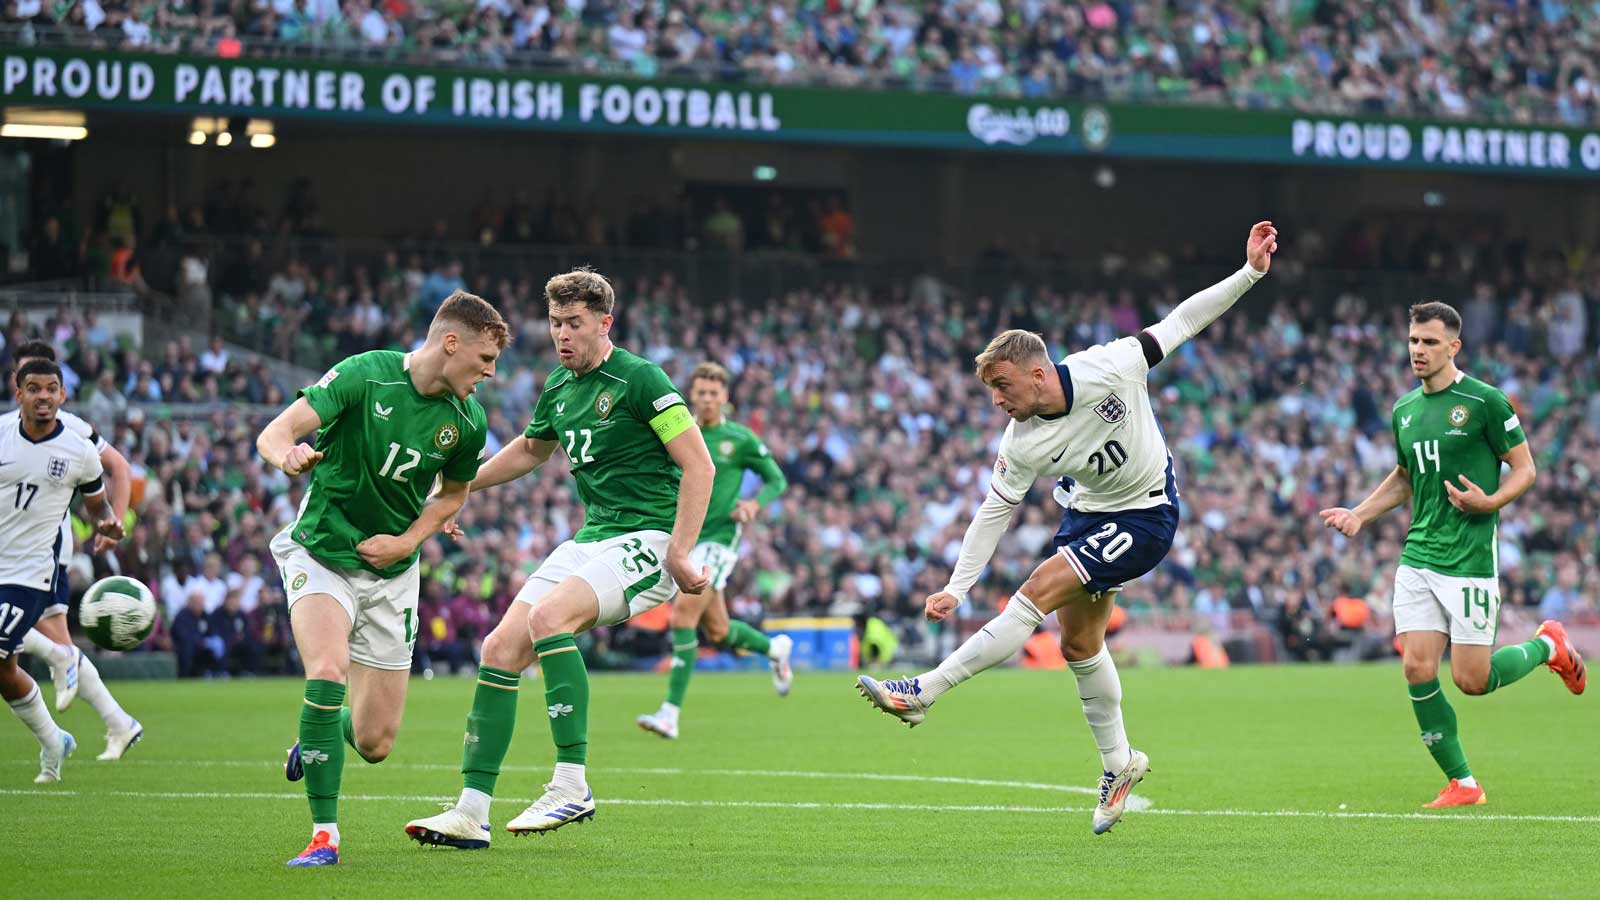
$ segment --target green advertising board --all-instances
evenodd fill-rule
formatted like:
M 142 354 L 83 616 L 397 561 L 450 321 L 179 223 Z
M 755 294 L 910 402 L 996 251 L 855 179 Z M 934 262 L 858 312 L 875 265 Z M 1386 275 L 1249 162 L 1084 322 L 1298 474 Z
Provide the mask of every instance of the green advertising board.
M 13 47 L 0 57 L 0 78 L 6 106 L 74 107 L 207 115 L 306 117 L 377 123 L 600 132 L 634 135 L 723 136 L 747 139 L 970 151 L 998 151 L 1249 163 L 1400 167 L 1600 178 L 1600 129 L 1591 130 L 1372 119 L 1206 107 L 1025 101 L 924 93 L 902 93 L 703 82 L 641 81 L 596 76 L 527 74 L 498 71 L 114 53 Z

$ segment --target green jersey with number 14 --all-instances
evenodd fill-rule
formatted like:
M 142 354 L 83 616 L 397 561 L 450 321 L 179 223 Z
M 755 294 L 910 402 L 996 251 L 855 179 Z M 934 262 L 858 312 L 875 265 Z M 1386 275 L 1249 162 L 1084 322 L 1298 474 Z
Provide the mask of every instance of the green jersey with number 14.
M 394 351 L 372 351 L 347 358 L 297 395 L 306 399 L 322 423 L 313 446 L 325 456 L 313 470 L 291 537 L 322 563 L 336 569 L 365 569 L 387 579 L 402 575 L 416 559 L 416 553 L 381 570 L 369 566 L 356 551 L 357 544 L 374 535 L 400 535 L 416 521 L 438 475 L 455 482 L 470 482 L 477 473 L 486 439 L 486 413 L 473 397 L 461 402 L 450 394 L 426 398 L 415 389 L 409 369 L 410 355 Z
M 659 366 L 615 346 L 600 366 L 582 375 L 560 367 L 548 377 L 525 435 L 532 439 L 558 442 L 568 456 L 585 512 L 585 523 L 573 538 L 579 542 L 599 541 L 642 530 L 673 531 L 682 472 L 665 449 L 665 442 L 693 425 L 682 397 Z
M 1462 373 L 1449 388 L 1429 394 L 1420 387 L 1398 400 L 1391 415 L 1399 466 L 1408 471 L 1412 495 L 1412 518 L 1400 563 L 1454 577 L 1498 577 L 1497 512 L 1479 515 L 1466 514 L 1450 504 L 1445 482 L 1464 488 L 1458 477 L 1463 475 L 1489 495 L 1499 488 L 1502 463 L 1500 457 L 1527 440 L 1507 397 L 1494 387 Z

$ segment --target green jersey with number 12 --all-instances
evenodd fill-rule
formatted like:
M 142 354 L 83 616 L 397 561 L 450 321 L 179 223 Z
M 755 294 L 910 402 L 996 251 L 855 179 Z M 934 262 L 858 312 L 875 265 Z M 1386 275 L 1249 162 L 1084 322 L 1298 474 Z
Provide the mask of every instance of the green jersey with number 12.
M 558 442 L 568 456 L 585 512 L 585 523 L 573 538 L 577 543 L 598 541 L 642 530 L 673 531 L 682 472 L 665 449 L 664 442 L 682 431 L 681 418 L 688 415 L 683 398 L 659 366 L 615 346 L 600 366 L 582 375 L 560 367 L 549 375 L 525 435 L 532 439 Z
M 438 475 L 455 482 L 470 482 L 477 473 L 486 439 L 486 413 L 473 397 L 461 402 L 450 393 L 431 398 L 418 393 L 409 372 L 410 355 L 394 351 L 372 351 L 347 358 L 297 395 L 306 399 L 322 423 L 313 446 L 325 456 L 314 469 L 291 537 L 322 563 L 336 569 L 365 569 L 387 579 L 402 575 L 416 559 L 416 553 L 381 570 L 367 565 L 355 547 L 369 536 L 401 534 L 416 521 Z
M 1463 474 L 1486 494 L 1492 494 L 1500 487 L 1501 456 L 1527 440 L 1507 397 L 1495 387 L 1460 373 L 1452 386 L 1432 394 L 1419 387 L 1395 403 L 1392 415 L 1398 465 L 1408 471 L 1412 495 L 1412 518 L 1400 563 L 1454 577 L 1497 577 L 1497 512 L 1479 515 L 1467 514 L 1451 506 L 1444 482 L 1465 488 L 1459 479 Z

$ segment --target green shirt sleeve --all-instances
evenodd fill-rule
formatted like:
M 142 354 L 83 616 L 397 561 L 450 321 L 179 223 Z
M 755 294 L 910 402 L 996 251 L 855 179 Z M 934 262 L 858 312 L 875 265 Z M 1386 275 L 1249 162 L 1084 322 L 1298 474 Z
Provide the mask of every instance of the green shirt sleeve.
M 1401 442 L 1397 411 L 1391 411 L 1391 431 L 1395 446 L 1397 466 L 1404 470 L 1409 470 L 1409 459 Z
M 551 413 L 551 397 L 553 393 L 548 382 L 537 400 L 532 420 L 525 430 L 524 434 L 526 438 L 545 441 L 555 441 L 557 437 Z
M 487 441 L 486 421 L 474 421 L 475 428 L 469 427 L 456 452 L 441 471 L 442 478 L 455 482 L 470 482 L 476 475 L 483 462 L 483 452 Z
M 758 436 L 751 432 L 748 440 L 745 464 L 746 468 L 756 472 L 763 481 L 763 486 L 754 499 L 760 506 L 764 507 L 780 496 L 787 490 L 788 484 L 784 474 L 764 443 Z
M 359 403 L 365 384 L 365 353 L 345 359 L 336 365 L 317 382 L 298 391 L 296 397 L 304 397 L 318 416 L 324 427 L 334 422 L 345 409 Z
M 1502 391 L 1494 390 L 1486 400 L 1487 420 L 1484 425 L 1488 443 L 1497 456 L 1502 456 L 1515 447 L 1526 442 L 1526 437 L 1519 420 L 1508 399 Z
M 632 412 L 640 421 L 648 423 L 674 406 L 686 405 L 684 399 L 662 369 L 654 365 L 648 365 L 640 368 L 630 379 L 630 388 L 626 394 Z

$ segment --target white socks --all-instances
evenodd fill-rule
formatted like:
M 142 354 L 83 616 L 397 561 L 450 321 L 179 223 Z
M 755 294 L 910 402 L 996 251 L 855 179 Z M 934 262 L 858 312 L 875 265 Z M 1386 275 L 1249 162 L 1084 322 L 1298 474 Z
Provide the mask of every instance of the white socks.
M 464 788 L 457 804 L 457 809 L 471 817 L 480 824 L 486 824 L 490 822 L 490 806 L 491 798 L 489 794 L 470 788 Z
M 918 677 L 920 697 L 924 704 L 930 704 L 947 690 L 981 672 L 1014 656 L 1023 646 L 1043 620 L 1043 614 L 1021 592 L 1014 594 L 1004 610 L 964 643 L 935 669 Z
M 57 643 L 35 629 L 30 629 L 24 636 L 22 648 L 24 652 L 44 660 L 52 667 L 63 667 L 71 664 L 72 649 Z
M 329 836 L 329 843 L 335 847 L 338 847 L 340 843 L 340 835 L 337 823 L 318 823 L 313 825 L 312 834 L 312 839 L 315 840 L 315 835 L 319 832 L 327 832 Z
M 61 740 L 60 730 L 51 717 L 39 688 L 37 683 L 24 698 L 7 703 L 15 713 L 33 733 L 42 747 L 46 749 L 59 748 Z
M 565 792 L 575 794 L 580 798 L 587 794 L 588 790 L 585 778 L 585 766 L 580 764 L 556 763 L 552 783 L 559 789 Z
M 104 721 L 108 731 L 115 732 L 125 731 L 132 725 L 132 720 L 110 693 L 88 655 L 84 654 L 80 659 L 78 676 L 79 696 L 91 705 Z M 30 629 L 24 637 L 23 651 L 47 661 L 52 667 L 58 668 L 70 665 L 75 652 L 75 648 L 57 643 L 36 630 Z
M 109 732 L 124 732 L 132 726 L 132 719 L 120 706 L 105 685 L 98 671 L 87 655 L 83 655 L 79 664 L 79 697 L 88 702 L 103 720 Z
M 1120 707 L 1122 692 L 1116 667 L 1107 647 L 1103 645 L 1101 651 L 1095 656 L 1083 661 L 1068 661 L 1068 665 L 1076 678 L 1083 711 L 1100 753 L 1104 771 L 1118 773 L 1130 762 L 1131 754 Z
M 664 702 L 657 714 L 658 718 L 675 723 L 679 720 L 679 716 L 680 708 L 672 703 Z
M 1458 783 L 1462 786 L 1470 788 L 1474 788 L 1478 787 L 1475 777 L 1469 775 L 1458 780 Z

